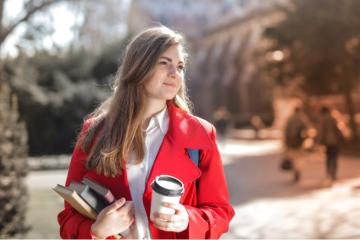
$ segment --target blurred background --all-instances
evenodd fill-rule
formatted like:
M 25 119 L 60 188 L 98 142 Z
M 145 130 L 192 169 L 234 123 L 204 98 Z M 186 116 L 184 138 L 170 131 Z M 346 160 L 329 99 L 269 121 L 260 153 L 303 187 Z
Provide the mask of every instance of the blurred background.
M 124 49 L 131 38 L 140 31 L 160 23 L 184 34 L 187 38 L 190 57 L 186 72 L 186 79 L 195 114 L 213 123 L 217 128 L 218 144 L 222 157 L 230 195 L 230 202 L 236 213 L 229 230 L 222 238 L 360 238 L 360 140 L 360 0 L 172 0 L 0 0 L 0 238 L 60 238 L 57 215 L 63 208 L 63 201 L 51 188 L 65 182 L 72 151 L 85 116 L 108 96 L 117 68 L 121 66 Z

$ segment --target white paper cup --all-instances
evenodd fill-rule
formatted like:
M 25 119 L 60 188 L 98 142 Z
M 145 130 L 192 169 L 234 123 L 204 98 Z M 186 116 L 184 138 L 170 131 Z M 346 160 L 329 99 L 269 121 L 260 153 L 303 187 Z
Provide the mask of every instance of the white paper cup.
M 150 216 L 153 216 L 153 212 L 158 212 L 166 214 L 175 214 L 175 210 L 171 208 L 164 207 L 164 203 L 179 203 L 180 199 L 184 192 L 184 186 L 182 182 L 178 179 L 174 177 L 167 175 L 161 175 L 156 177 L 152 184 L 151 184 L 153 189 L 152 193 L 151 208 Z

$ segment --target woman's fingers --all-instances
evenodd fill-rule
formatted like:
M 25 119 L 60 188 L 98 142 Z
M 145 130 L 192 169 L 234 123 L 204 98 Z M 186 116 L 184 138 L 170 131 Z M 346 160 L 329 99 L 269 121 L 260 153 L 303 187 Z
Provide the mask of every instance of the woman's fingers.
M 173 210 L 180 211 L 184 209 L 184 208 L 181 204 L 175 203 L 164 203 L 164 206 L 170 208 L 175 209 Z
M 129 216 L 134 216 L 134 208 L 132 208 L 129 213 Z
M 118 200 L 114 202 L 114 203 L 107 207 L 102 210 L 105 210 L 107 214 L 109 214 L 115 211 L 120 208 L 126 203 L 125 198 L 122 198 Z
M 169 221 L 179 221 L 183 220 L 183 216 L 182 215 L 172 214 L 167 214 L 156 212 L 152 215 L 155 215 L 150 217 L 155 217 L 155 219 L 157 218 L 162 220 Z
M 175 214 L 167 214 L 156 212 L 154 214 L 155 217 L 158 218 L 168 221 L 178 221 L 183 220 L 183 216 L 184 217 L 182 213 L 187 210 L 180 204 L 176 203 L 164 203 L 164 206 L 170 208 L 174 209 L 176 211 Z
M 155 227 L 161 230 L 166 231 L 176 231 L 176 228 L 180 225 L 181 225 L 180 223 L 169 221 L 164 221 L 160 219 L 156 218 L 153 218 L 152 220 Z
M 150 220 L 153 222 L 154 226 L 161 230 L 165 231 L 169 231 L 180 232 L 186 229 L 188 225 L 188 214 L 184 206 L 180 204 L 174 203 L 165 203 L 164 206 L 170 208 L 174 209 L 176 212 L 175 214 L 167 214 L 156 212 L 151 216 Z
M 134 207 L 134 202 L 132 201 L 126 201 L 125 204 L 122 205 L 121 209 L 118 209 L 118 211 L 131 212 Z

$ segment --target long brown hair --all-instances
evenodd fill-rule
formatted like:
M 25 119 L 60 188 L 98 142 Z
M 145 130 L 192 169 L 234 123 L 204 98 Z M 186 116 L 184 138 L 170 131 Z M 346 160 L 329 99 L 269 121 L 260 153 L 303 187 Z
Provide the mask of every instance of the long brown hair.
M 125 160 L 127 155 L 133 151 L 137 154 L 134 164 L 139 164 L 143 161 L 145 149 L 143 145 L 142 124 L 142 119 L 145 108 L 145 89 L 144 84 L 153 76 L 155 66 L 160 56 L 164 52 L 170 47 L 179 44 L 184 47 L 184 40 L 183 36 L 163 26 L 160 26 L 143 31 L 133 39 L 127 47 L 123 64 L 119 69 L 116 75 L 116 79 L 111 96 L 85 118 L 95 120 L 88 129 L 79 139 L 79 148 L 89 155 L 86 161 L 86 167 L 89 171 L 97 167 L 97 173 L 113 177 L 122 174 L 122 169 L 125 169 Z M 171 101 L 178 107 L 190 113 L 190 102 L 187 96 L 187 90 L 184 81 L 175 97 Z M 186 58 L 186 51 L 184 55 Z

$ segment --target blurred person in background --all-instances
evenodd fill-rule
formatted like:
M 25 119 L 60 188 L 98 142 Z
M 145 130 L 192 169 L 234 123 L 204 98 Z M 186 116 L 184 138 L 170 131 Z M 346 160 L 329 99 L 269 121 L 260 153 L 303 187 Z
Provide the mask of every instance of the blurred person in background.
M 306 115 L 302 112 L 300 107 L 296 107 L 294 110 L 294 114 L 288 119 L 285 130 L 285 136 L 286 154 L 292 163 L 293 173 L 294 171 L 294 177 L 293 181 L 297 183 L 300 179 L 300 173 L 302 168 L 304 164 L 304 156 L 302 145 L 306 137 L 306 131 L 308 124 L 308 119 Z
M 255 139 L 259 139 L 259 132 L 262 128 L 266 127 L 265 126 L 260 116 L 256 115 L 254 115 L 251 119 L 251 125 L 255 132 Z
M 325 106 L 320 109 L 320 115 L 318 131 L 317 140 L 320 145 L 325 145 L 326 149 L 326 169 L 327 177 L 333 181 L 337 179 L 336 173 L 337 171 L 337 159 L 339 151 L 340 144 L 344 141 L 344 137 L 338 126 L 337 120 L 332 116 L 329 108 Z
M 88 176 L 109 189 L 118 200 L 102 210 L 94 221 L 83 216 L 65 201 L 65 209 L 58 216 L 61 237 L 65 239 L 76 238 L 84 239 L 109 237 L 124 231 L 134 224 L 126 238 L 135 239 L 193 239 L 218 238 L 228 230 L 230 221 L 235 213 L 229 202 L 229 196 L 221 158 L 216 142 L 216 132 L 213 126 L 206 121 L 190 114 L 190 103 L 187 96 L 184 74 L 186 55 L 183 45 L 185 40 L 181 35 L 165 27 L 157 27 L 146 30 L 134 38 L 127 47 L 123 65 L 118 71 L 112 95 L 90 115 L 84 123 L 73 154 L 66 182 L 67 187 L 71 181 L 81 182 L 84 176 Z M 150 217 L 152 190 L 151 184 L 158 175 L 170 175 L 182 180 L 185 190 L 179 203 L 164 203 L 165 207 L 174 209 L 176 214 L 165 214 L 156 212 Z M 198 166 L 189 158 L 187 149 L 200 149 Z
M 229 126 L 231 119 L 230 114 L 225 106 L 220 106 L 213 114 L 213 119 L 215 120 L 215 124 L 216 128 L 218 131 L 218 136 L 221 138 L 219 139 L 224 139 L 226 136 L 227 130 Z

